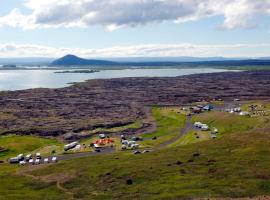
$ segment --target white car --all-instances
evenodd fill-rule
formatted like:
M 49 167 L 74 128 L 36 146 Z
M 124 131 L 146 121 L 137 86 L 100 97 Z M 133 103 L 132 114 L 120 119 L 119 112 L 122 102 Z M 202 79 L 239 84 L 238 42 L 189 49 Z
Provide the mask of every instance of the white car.
M 45 164 L 49 163 L 49 159 L 47 158 L 44 159 L 44 164 Z
M 203 125 L 201 128 L 202 131 L 208 131 L 209 129 L 210 128 L 206 125 Z
M 35 162 L 36 165 L 40 164 L 40 159 L 36 159 Z
M 55 162 L 53 163 L 57 162 L 57 157 L 52 157 L 52 162 Z
M 195 127 L 200 128 L 204 125 L 200 122 L 195 122 L 194 125 Z
M 20 161 L 19 164 L 20 165 L 24 166 L 26 163 L 25 161 Z
M 29 161 L 32 157 L 31 153 L 30 155 L 29 153 L 26 157 L 26 161 Z
M 32 159 L 30 159 L 29 162 L 29 164 L 34 164 L 34 160 Z
M 122 145 L 128 145 L 129 141 L 127 140 L 122 140 Z

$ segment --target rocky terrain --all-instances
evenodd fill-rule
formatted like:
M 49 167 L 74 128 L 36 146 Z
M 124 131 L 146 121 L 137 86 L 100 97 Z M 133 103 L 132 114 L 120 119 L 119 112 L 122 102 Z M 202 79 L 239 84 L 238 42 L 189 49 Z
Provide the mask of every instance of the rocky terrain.
M 64 136 L 77 133 L 78 138 L 83 130 L 93 130 L 97 128 L 109 128 L 127 125 L 139 120 L 143 121 L 142 126 L 144 131 L 152 126 L 149 117 L 149 106 L 154 105 L 178 105 L 195 101 L 215 99 L 233 100 L 234 98 L 238 98 L 242 100 L 257 99 L 269 99 L 270 95 L 270 71 L 255 71 L 251 72 L 237 72 L 192 75 L 172 78 L 130 78 L 103 80 L 92 80 L 82 83 L 78 83 L 69 87 L 58 89 L 38 89 L 0 93 L 0 134 L 35 134 L 45 136 Z

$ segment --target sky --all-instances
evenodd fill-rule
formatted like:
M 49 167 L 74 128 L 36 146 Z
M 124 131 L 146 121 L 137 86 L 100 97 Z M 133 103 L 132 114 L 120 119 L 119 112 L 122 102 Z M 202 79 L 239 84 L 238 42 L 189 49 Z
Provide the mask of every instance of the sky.
M 0 0 L 0 57 L 59 57 L 68 54 L 74 54 L 84 57 L 179 57 L 183 56 L 204 57 L 213 57 L 217 56 L 230 57 L 270 57 L 270 0 L 75 0 Z

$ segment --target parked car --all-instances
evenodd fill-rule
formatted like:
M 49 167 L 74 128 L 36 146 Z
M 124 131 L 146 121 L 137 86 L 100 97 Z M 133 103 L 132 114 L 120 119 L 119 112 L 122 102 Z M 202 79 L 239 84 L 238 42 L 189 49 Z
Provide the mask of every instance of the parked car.
M 19 164 L 20 165 L 24 166 L 26 163 L 25 161 L 20 161 Z
M 38 153 L 36 153 L 36 159 L 41 159 L 41 155 L 38 151 Z
M 27 160 L 25 161 L 29 161 L 32 157 L 32 155 L 30 154 L 28 154 L 25 159 Z
M 29 162 L 29 164 L 34 164 L 34 160 L 32 159 L 30 159 Z
M 133 154 L 141 154 L 141 152 L 137 150 L 138 151 L 134 151 Z
M 36 165 L 40 164 L 40 159 L 36 159 L 35 162 Z
M 58 161 L 57 157 L 52 157 L 52 162 L 55 163 Z
M 15 164 L 20 162 L 18 157 L 13 157 L 15 158 L 10 158 L 9 161 L 10 164 Z
M 20 154 L 16 157 L 20 160 L 18 161 L 23 161 L 24 159 L 24 155 L 22 154 Z
M 48 164 L 49 163 L 49 159 L 47 158 L 44 159 L 44 164 Z

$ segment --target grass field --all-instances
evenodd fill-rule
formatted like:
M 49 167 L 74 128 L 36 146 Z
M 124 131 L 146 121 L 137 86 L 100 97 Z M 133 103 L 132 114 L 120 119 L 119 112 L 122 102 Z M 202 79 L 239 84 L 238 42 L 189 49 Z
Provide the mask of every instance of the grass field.
M 182 145 L 186 145 L 195 143 L 200 142 L 211 139 L 211 135 L 209 131 L 189 131 L 188 133 L 178 140 L 170 145 L 168 146 L 171 147 L 176 147 Z M 198 136 L 199 138 L 196 137 Z
M 6 190 L 18 192 L 23 190 L 32 191 L 23 195 L 29 199 L 42 199 L 42 194 L 51 190 L 50 194 L 52 198 L 81 199 L 159 199 L 203 197 L 251 197 L 261 195 L 270 195 L 270 168 L 268 167 L 270 163 L 270 152 L 269 148 L 270 142 L 270 127 L 266 126 L 263 132 L 259 129 L 248 132 L 239 132 L 236 134 L 230 134 L 224 135 L 222 139 L 213 141 L 213 140 L 183 146 L 175 148 L 168 148 L 163 150 L 141 155 L 127 155 L 119 153 L 112 155 L 94 156 L 62 162 L 58 164 L 39 169 L 30 169 L 26 174 L 36 177 L 35 181 L 21 176 L 17 176 L 2 175 L 1 180 L 8 178 L 9 182 L 14 182 L 18 181 L 18 183 L 11 185 L 7 183 L 1 186 L 0 197 Z M 132 178 L 133 185 L 127 185 L 125 181 Z M 16 199 L 13 195 L 4 193 L 10 199 Z M 201 156 L 193 157 L 193 152 L 199 152 Z M 23 189 L 18 186 L 23 184 Z M 35 195 L 40 194 L 40 197 Z
M 5 160 L 8 158 L 16 156 L 19 154 L 24 153 L 30 153 L 36 150 L 39 150 L 45 148 L 49 146 L 57 146 L 61 145 L 64 146 L 59 141 L 52 139 L 47 139 L 39 137 L 31 136 L 1 136 L 0 139 L 0 146 L 5 148 L 8 151 L 0 152 L 0 160 Z
M 233 133 L 241 131 L 246 131 L 265 126 L 269 121 L 269 117 L 254 117 L 240 116 L 236 114 L 232 114 L 224 112 L 212 111 L 214 112 L 207 113 L 203 113 L 199 115 L 194 116 L 192 120 L 194 122 L 198 121 L 204 123 L 208 124 L 209 126 L 213 128 L 214 127 L 218 128 L 218 129 L 221 134 L 228 133 Z
M 180 112 L 180 108 L 172 107 L 164 108 L 166 107 L 154 107 L 152 110 L 152 114 L 155 120 L 157 125 L 157 129 L 154 133 L 141 135 L 146 140 L 142 142 L 141 141 L 141 145 L 145 147 L 157 146 L 167 141 L 176 137 L 180 134 L 181 130 L 184 126 L 186 121 L 186 117 L 185 115 L 178 113 Z M 155 140 L 151 140 L 154 136 L 158 138 Z
M 192 131 L 175 143 L 164 149 L 138 155 L 127 154 L 121 151 L 114 154 L 104 155 L 97 155 L 66 161 L 62 161 L 57 164 L 44 166 L 26 167 L 10 166 L 5 164 L 0 166 L 0 200 L 11 200 L 28 199 L 32 200 L 47 199 L 62 199 L 71 200 L 78 199 L 83 200 L 102 199 L 182 199 L 205 198 L 227 198 L 270 196 L 270 126 L 268 117 L 249 118 L 232 114 L 217 112 L 208 112 L 195 116 L 193 120 L 204 122 L 220 130 L 221 137 L 215 140 L 209 139 L 201 135 L 201 141 L 194 143 L 194 132 Z M 155 135 L 159 136 L 155 142 L 166 136 L 167 132 L 176 131 L 185 123 L 183 117 L 173 110 L 155 107 L 152 112 L 157 121 L 158 129 L 151 137 Z M 132 184 L 127 184 L 127 180 L 132 180 Z M 199 154 L 194 155 L 195 151 Z

